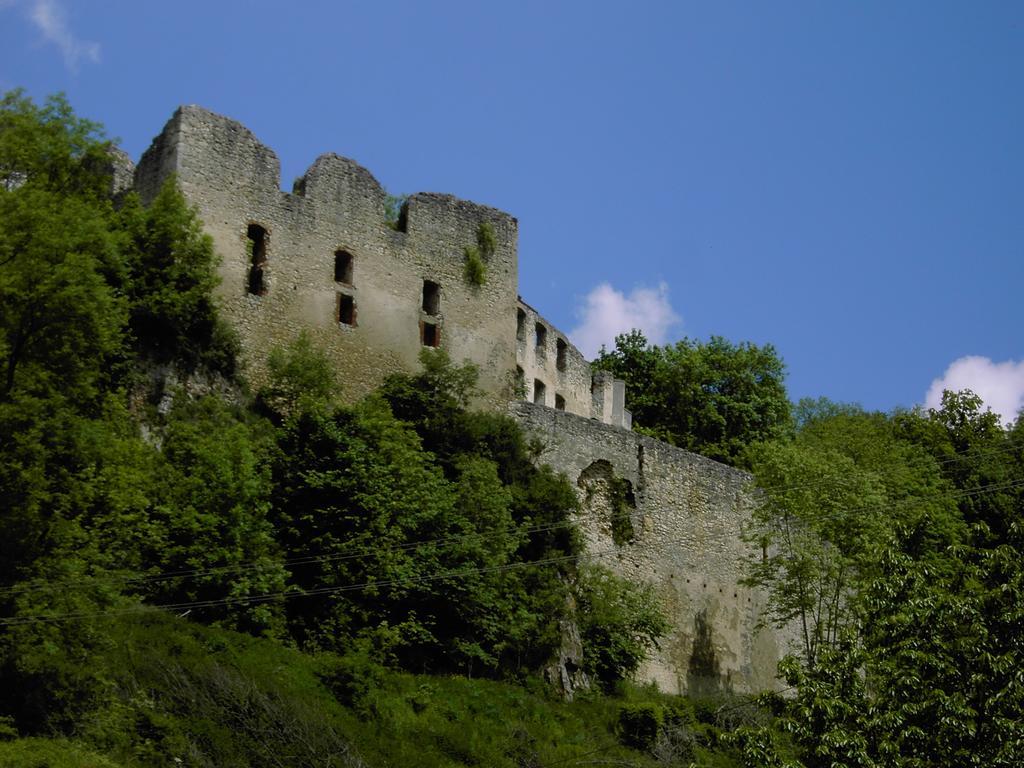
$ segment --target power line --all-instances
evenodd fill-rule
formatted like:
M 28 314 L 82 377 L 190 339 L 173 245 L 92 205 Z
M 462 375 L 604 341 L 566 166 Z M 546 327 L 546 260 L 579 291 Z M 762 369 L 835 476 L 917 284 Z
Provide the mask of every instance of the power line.
M 61 620 L 94 618 L 102 616 L 138 613 L 156 609 L 170 611 L 236 605 L 247 605 L 301 597 L 335 594 L 394 586 L 406 586 L 487 573 L 497 573 L 555 565 L 592 558 L 599 558 L 615 552 L 615 550 L 598 551 L 481 568 L 457 569 L 425 576 L 375 580 L 354 584 L 336 585 L 303 590 L 296 588 L 263 594 L 128 607 L 103 610 L 0 618 L 0 625 L 11 626 L 34 623 L 46 623 Z
M 570 562 L 591 557 L 598 558 L 619 551 L 612 549 L 533 561 L 506 564 L 484 568 L 469 568 L 414 578 L 375 580 L 352 585 L 339 585 L 303 590 L 296 588 L 257 595 L 231 597 L 209 600 L 161 604 L 89 613 L 0 618 L 0 625 L 11 626 L 26 623 L 46 622 L 66 618 L 79 618 L 120 613 L 131 613 L 154 608 L 169 610 L 179 610 L 237 605 L 248 605 L 301 596 L 311 596 L 343 593 L 358 590 L 425 583 L 453 577 L 487 573 L 496 573 Z M 957 497 L 962 497 L 1012 488 L 1024 487 L 1024 480 L 952 494 Z M 910 500 L 914 503 L 925 503 L 951 494 L 943 494 L 939 496 Z M 883 511 L 907 504 L 876 507 L 872 511 Z M 872 509 L 867 507 L 845 511 L 847 515 Z M 321 558 L 309 558 L 309 562 L 331 559 L 336 556 L 325 556 Z M 570 520 L 556 525 L 571 525 Z M 416 543 L 409 543 L 405 548 L 414 547 Z
M 411 551 L 436 546 L 451 545 L 495 535 L 497 532 L 477 532 L 411 542 L 387 547 L 375 546 L 327 555 L 294 557 L 277 562 L 249 561 L 230 566 L 179 570 L 144 576 L 127 576 L 107 575 L 86 577 L 92 582 L 147 585 L 175 579 L 186 579 L 259 570 L 269 567 L 282 567 L 330 562 L 342 562 L 371 556 Z M 921 505 L 944 499 L 957 500 L 980 494 L 1014 489 L 1024 486 L 1024 479 L 957 491 L 948 491 L 928 496 L 908 498 L 891 504 L 860 507 L 815 515 L 816 520 L 840 520 L 857 513 L 882 512 Z M 82 579 L 54 581 L 39 580 L 0 588 L 0 594 L 19 594 L 69 587 L 82 587 Z M 506 529 L 500 533 L 508 535 L 526 535 L 568 528 L 578 525 L 578 520 L 567 519 L 559 522 L 525 528 Z M 631 513 L 612 516 L 611 523 L 620 518 L 631 519 Z M 822 488 L 831 483 L 821 483 Z
M 211 575 L 220 575 L 261 569 L 269 565 L 273 567 L 347 561 L 375 555 L 396 553 L 433 546 L 442 546 L 500 535 L 526 535 L 568 528 L 576 525 L 576 521 L 567 519 L 559 522 L 523 528 L 515 527 L 498 531 L 478 531 L 446 537 L 408 542 L 391 546 L 368 546 L 349 552 L 344 551 L 327 555 L 295 557 L 269 563 L 262 560 L 247 561 L 235 565 L 168 571 L 146 576 L 117 575 L 113 574 L 90 578 L 109 582 L 146 584 L 181 578 L 194 578 Z M 56 582 L 39 580 L 0 587 L 0 594 L 19 593 L 50 589 L 60 586 L 78 586 L 82 581 L 67 579 Z M 342 551 L 346 549 L 346 544 L 341 544 Z

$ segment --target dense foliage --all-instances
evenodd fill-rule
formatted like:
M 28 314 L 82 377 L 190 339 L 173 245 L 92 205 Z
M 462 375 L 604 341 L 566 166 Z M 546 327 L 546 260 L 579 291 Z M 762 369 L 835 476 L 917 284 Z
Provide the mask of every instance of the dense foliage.
M 790 426 L 790 406 L 784 386 L 784 364 L 771 345 L 759 346 L 749 343 L 734 344 L 720 337 L 712 337 L 708 342 L 686 339 L 661 347 L 649 344 L 641 332 L 635 331 L 618 336 L 613 351 L 602 349 L 594 365 L 598 368 L 610 371 L 626 382 L 626 406 L 631 410 L 637 429 L 672 444 L 730 464 L 742 463 L 744 449 L 751 443 L 774 439 L 786 434 Z
M 341 407 L 331 368 L 305 335 L 270 354 L 268 385 L 250 399 L 236 365 L 236 343 L 215 311 L 216 266 L 211 242 L 171 179 L 147 207 L 130 193 L 114 203 L 109 194 L 108 145 L 97 126 L 76 117 L 60 96 L 39 107 L 17 91 L 0 101 L 0 517 L 0 738 L 60 734 L 74 741 L 18 740 L 0 759 L 74 764 L 108 758 L 110 765 L 360 765 L 338 725 L 348 718 L 315 711 L 327 690 L 362 717 L 375 716 L 365 694 L 388 668 L 523 680 L 533 678 L 557 654 L 566 621 L 602 629 L 585 633 L 585 656 L 596 679 L 610 687 L 635 670 L 665 625 L 648 593 L 610 576 L 579 568 L 580 543 L 571 519 L 578 501 L 567 481 L 538 463 L 538 451 L 508 417 L 470 411 L 477 371 L 452 364 L 443 353 L 425 354 L 421 374 L 391 377 L 379 393 L 352 407 Z M 233 656 L 253 647 L 237 631 L 261 638 L 259 651 L 318 671 L 305 702 L 263 672 L 240 671 Z M 285 645 L 313 656 L 286 656 Z
M 778 701 L 782 726 L 792 734 L 803 766 L 1020 765 L 1024 759 L 1024 680 L 1020 673 L 1024 659 L 1024 418 L 1005 430 L 971 393 L 946 393 L 940 409 L 897 413 L 889 417 L 833 407 L 806 408 L 801 431 L 792 443 L 755 449 L 754 465 L 768 502 L 757 515 L 755 531 L 766 553 L 752 568 L 752 580 L 769 588 L 778 621 L 797 620 L 804 638 L 803 657 L 787 659 L 781 670 L 796 697 Z
M 736 346 L 716 337 L 706 344 L 686 340 L 668 347 L 651 347 L 637 331 L 617 338 L 615 350 L 602 352 L 596 364 L 627 380 L 627 402 L 642 429 L 662 439 L 754 471 L 760 501 L 744 534 L 751 547 L 747 583 L 766 592 L 770 620 L 796 637 L 800 650 L 779 667 L 791 697 L 768 699 L 780 717 L 774 725 L 740 729 L 733 737 L 749 765 L 861 766 L 1018 765 L 1024 762 L 1024 676 L 1024 610 L 1024 417 L 1005 429 L 971 392 L 947 393 L 939 409 L 880 414 L 824 401 L 803 401 L 791 413 L 781 383 L 782 366 L 771 347 Z

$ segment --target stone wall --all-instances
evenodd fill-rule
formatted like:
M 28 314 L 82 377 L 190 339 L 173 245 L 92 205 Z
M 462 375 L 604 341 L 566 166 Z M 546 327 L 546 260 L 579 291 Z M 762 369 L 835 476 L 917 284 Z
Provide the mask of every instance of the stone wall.
M 750 512 L 749 475 L 628 430 L 527 403 L 511 405 L 514 417 L 546 446 L 541 460 L 567 475 L 581 497 L 580 525 L 590 558 L 626 578 L 651 583 L 673 626 L 660 648 L 638 674 L 641 680 L 656 682 L 661 689 L 672 693 L 753 692 L 777 686 L 774 676 L 777 660 L 790 648 L 791 634 L 758 627 L 765 610 L 764 594 L 740 585 L 742 562 L 747 550 L 740 540 L 741 525 Z M 631 517 L 626 527 L 613 528 L 614 501 L 610 497 L 612 480 L 626 480 L 626 505 Z
M 591 367 L 581 353 L 569 342 L 568 338 L 521 298 L 517 302 L 516 352 L 517 364 L 524 380 L 526 400 L 585 416 L 591 416 Z M 536 398 L 536 384 L 539 380 L 544 385 L 545 396 L 542 401 Z
M 470 360 L 481 368 L 481 387 L 492 405 L 508 402 L 514 377 L 517 268 L 517 221 L 506 213 L 445 195 L 419 194 L 409 197 L 397 228 L 385 222 L 385 192 L 371 174 L 355 162 L 332 154 L 322 155 L 296 183 L 291 194 L 279 190 L 280 167 L 276 155 L 241 124 L 198 107 L 180 107 L 138 163 L 134 184 L 146 203 L 173 172 L 185 197 L 198 211 L 221 259 L 219 299 L 228 319 L 240 333 L 249 378 L 258 385 L 263 377 L 267 354 L 273 346 L 287 344 L 304 328 L 334 361 L 348 401 L 363 397 L 392 372 L 415 370 L 422 346 L 443 346 L 455 361 Z M 498 240 L 482 286 L 470 284 L 464 276 L 464 248 L 476 243 L 479 226 L 488 221 Z M 336 275 L 336 259 L 351 259 L 347 274 Z M 436 293 L 427 303 L 424 292 L 428 283 Z

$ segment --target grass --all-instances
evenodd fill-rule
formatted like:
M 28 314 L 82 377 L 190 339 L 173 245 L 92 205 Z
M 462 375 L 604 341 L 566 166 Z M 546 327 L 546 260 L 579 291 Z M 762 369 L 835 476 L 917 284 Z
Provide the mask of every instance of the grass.
M 650 688 L 623 686 L 615 696 L 585 695 L 570 704 L 553 697 L 545 684 L 535 679 L 521 683 L 409 674 L 386 670 L 365 661 L 355 652 L 349 657 L 305 654 L 275 642 L 206 627 L 156 612 L 117 619 L 110 642 L 88 665 L 103 683 L 102 704 L 74 725 L 75 740 L 19 738 L 0 743 L 0 766 L 127 768 L 208 768 L 307 766 L 375 766 L 538 768 L 605 763 L 625 766 L 738 765 L 728 750 L 716 749 L 717 729 L 699 721 L 699 713 L 688 700 L 664 695 Z M 636 709 L 656 711 L 659 722 L 678 723 L 686 736 L 685 761 L 656 760 L 651 740 L 638 749 L 624 745 L 632 740 L 621 729 Z

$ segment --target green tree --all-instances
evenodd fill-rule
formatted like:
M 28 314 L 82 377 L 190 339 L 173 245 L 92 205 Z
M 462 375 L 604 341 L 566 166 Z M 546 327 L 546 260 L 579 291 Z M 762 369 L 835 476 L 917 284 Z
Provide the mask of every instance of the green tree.
M 186 204 L 173 177 L 168 179 L 150 205 L 143 210 L 134 194 L 128 196 L 120 210 L 119 225 L 126 234 L 124 241 L 125 258 L 130 270 L 130 326 L 138 353 L 159 362 L 173 361 L 190 371 L 202 366 L 230 377 L 235 373 L 237 342 L 233 333 L 219 317 L 212 293 L 218 281 L 212 239 L 204 233 L 196 212 Z
M 876 574 L 880 546 L 898 533 L 917 556 L 937 560 L 936 553 L 958 541 L 964 531 L 949 495 L 951 487 L 928 452 L 900 438 L 894 421 L 882 414 L 867 413 L 855 407 L 818 402 L 801 404 L 801 426 L 794 439 L 751 446 L 747 455 L 757 481 L 761 502 L 753 514 L 753 523 L 744 536 L 755 546 L 750 563 L 750 583 L 768 589 L 770 610 L 779 626 L 795 620 L 800 627 L 804 662 L 812 667 L 821 649 L 837 642 L 849 624 L 853 598 Z
M 309 334 L 304 330 L 289 345 L 272 349 L 268 358 L 269 382 L 258 392 L 258 400 L 277 420 L 281 421 L 309 410 L 331 407 L 338 395 L 338 385 L 334 368 L 329 359 L 314 344 Z
M 633 675 L 668 628 L 666 617 L 657 605 L 650 586 L 639 586 L 617 577 L 606 569 L 594 565 L 581 570 L 577 589 L 580 631 L 585 651 L 585 669 L 605 687 Z
M 174 405 L 162 434 L 161 461 L 156 471 L 147 525 L 150 536 L 143 544 L 142 566 L 153 575 L 197 571 L 178 578 L 160 577 L 142 584 L 140 592 L 148 601 L 160 604 L 213 600 L 212 607 L 198 607 L 194 611 L 201 620 L 247 631 L 274 633 L 283 630 L 280 599 L 265 600 L 260 596 L 281 594 L 286 576 L 270 520 L 271 472 L 276 449 L 271 434 L 257 422 L 251 423 L 221 400 L 213 396 L 194 401 L 181 399 Z
M 908 487 L 940 489 L 939 495 L 923 494 L 912 505 L 888 505 L 889 524 L 875 547 L 874 563 L 847 601 L 849 618 L 836 643 L 821 649 L 812 667 L 792 658 L 781 668 L 795 698 L 779 701 L 783 725 L 801 749 L 800 759 L 806 766 L 859 765 L 871 766 L 1018 765 L 1024 758 L 1024 731 L 1018 714 L 1024 707 L 1024 680 L 1020 676 L 1024 614 L 1020 609 L 1024 579 L 1024 502 L 1024 455 L 1013 431 L 1003 430 L 972 393 L 946 393 L 940 409 L 899 413 L 889 420 L 891 436 L 904 446 L 904 458 L 927 456 L 930 462 L 906 463 L 876 477 L 891 484 L 918 471 L 917 483 L 905 483 Z M 847 430 L 849 452 L 856 453 L 874 448 Z M 834 416 L 818 422 L 818 428 L 838 417 Z
M 21 88 L 4 93 L 0 101 L 0 190 L 8 191 L 25 186 L 67 196 L 84 196 L 94 199 L 104 199 L 109 189 L 109 181 L 104 172 L 107 165 L 109 145 L 99 124 L 76 116 L 63 94 L 49 97 L 42 106 L 36 106 Z
M 774 621 L 780 628 L 795 621 L 800 633 L 804 663 L 813 666 L 822 648 L 833 644 L 848 624 L 849 603 L 864 568 L 871 563 L 873 546 L 884 527 L 881 506 L 885 497 L 875 477 L 858 469 L 856 462 L 834 451 L 824 451 L 791 444 L 765 444 L 753 453 L 754 470 L 762 491 L 751 528 L 744 535 L 757 548 L 750 559 L 748 585 L 763 587 L 768 592 L 768 607 Z
M 610 371 L 626 381 L 626 400 L 639 430 L 673 444 L 731 464 L 742 463 L 743 448 L 754 442 L 773 439 L 785 434 L 790 428 L 790 407 L 783 382 L 784 365 L 771 345 L 759 346 L 749 343 L 734 344 L 720 337 L 712 337 L 708 343 L 687 339 L 663 347 L 649 346 L 642 333 L 635 331 L 617 337 L 615 349 L 609 352 L 602 349 L 595 363 L 596 368 Z
M 61 396 L 82 405 L 94 402 L 122 348 L 125 303 L 105 277 L 118 253 L 104 210 L 78 198 L 64 196 L 27 184 L 10 192 L 0 191 L 0 218 L 5 222 L 0 232 L 0 400 L 10 400 L 17 393 L 43 397 Z

